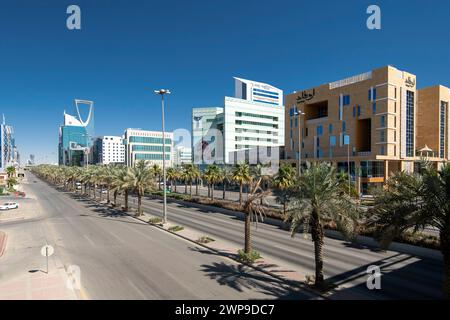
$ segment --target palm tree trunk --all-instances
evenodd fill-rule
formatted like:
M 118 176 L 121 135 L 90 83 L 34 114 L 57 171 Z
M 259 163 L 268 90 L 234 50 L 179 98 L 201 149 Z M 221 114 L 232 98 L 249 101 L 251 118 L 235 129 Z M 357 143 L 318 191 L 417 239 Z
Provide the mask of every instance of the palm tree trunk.
M 113 203 L 114 207 L 117 205 L 117 198 L 118 192 L 119 191 L 115 190 L 113 195 L 114 201 L 114 205 Z
M 243 185 L 244 184 L 240 183 L 239 197 L 239 201 L 241 208 L 242 206 L 242 199 Z
M 187 194 L 187 180 L 184 181 L 185 187 L 185 194 Z
M 312 216 L 311 215 L 312 221 L 311 220 L 312 226 L 311 230 L 312 240 L 314 242 L 315 258 L 315 287 L 320 289 L 324 287 L 323 263 L 323 229 L 319 219 L 319 214 L 317 209 L 313 209 Z
M 193 181 L 191 179 L 190 181 L 190 195 L 192 198 L 192 185 Z
M 175 180 L 174 188 L 175 190 L 175 194 L 177 191 L 177 180 Z
M 244 250 L 246 254 L 250 254 L 252 250 L 251 237 L 251 219 L 250 214 L 246 213 L 245 216 L 245 243 Z
M 128 191 L 127 188 L 124 192 L 124 211 L 126 211 L 127 213 L 128 209 Z
M 197 179 L 196 182 L 196 196 L 198 196 L 198 187 L 199 179 Z
M 93 198 L 95 201 L 96 197 L 96 186 L 94 183 L 93 190 Z
M 107 194 L 107 204 L 110 204 L 110 189 L 108 185 Z
M 158 190 L 161 190 L 161 175 L 158 175 Z
M 223 185 L 223 200 L 225 200 L 226 194 L 226 183 L 224 180 Z
M 211 200 L 214 200 L 214 184 L 211 184 Z
M 141 209 L 142 201 L 142 196 L 139 192 L 138 195 L 138 206 L 137 215 L 138 217 L 142 215 Z
M 283 201 L 283 220 L 286 216 L 286 201 Z

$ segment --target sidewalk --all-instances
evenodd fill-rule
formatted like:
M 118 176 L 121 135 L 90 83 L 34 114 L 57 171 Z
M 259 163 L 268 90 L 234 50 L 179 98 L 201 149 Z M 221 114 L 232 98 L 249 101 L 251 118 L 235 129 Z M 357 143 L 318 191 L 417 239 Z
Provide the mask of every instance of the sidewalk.
M 7 234 L 4 232 L 0 231 L 0 258 L 1 258 L 6 248 L 7 240 Z

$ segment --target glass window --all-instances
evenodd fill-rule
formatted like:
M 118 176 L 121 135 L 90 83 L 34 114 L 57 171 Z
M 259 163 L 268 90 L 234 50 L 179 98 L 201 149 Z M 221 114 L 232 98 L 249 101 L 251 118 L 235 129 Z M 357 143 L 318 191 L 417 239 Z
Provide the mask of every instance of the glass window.
M 385 128 L 384 127 L 386 126 L 385 115 L 382 115 L 380 119 L 380 123 L 381 127 Z
M 375 101 L 372 105 L 372 110 L 374 114 L 376 113 L 377 109 L 377 108 Z
M 345 132 L 346 130 L 346 123 L 344 120 L 342 123 L 342 131 Z
M 322 125 L 318 125 L 316 129 L 317 136 L 321 136 L 323 133 L 323 129 Z
M 328 128 L 329 134 L 331 134 L 333 130 L 333 125 L 331 124 L 330 123 Z
M 330 146 L 336 146 L 336 136 L 333 135 L 329 137 L 329 142 Z

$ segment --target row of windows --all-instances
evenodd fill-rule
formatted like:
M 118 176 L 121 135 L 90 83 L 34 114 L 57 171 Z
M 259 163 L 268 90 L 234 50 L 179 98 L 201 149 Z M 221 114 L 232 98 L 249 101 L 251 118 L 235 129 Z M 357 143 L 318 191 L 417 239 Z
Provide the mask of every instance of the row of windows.
M 266 134 L 271 134 L 275 136 L 278 136 L 278 132 L 274 131 L 258 130 L 252 129 L 236 128 L 235 132 L 238 133 L 242 133 L 244 132 L 249 133 Z
M 254 92 L 267 93 L 265 94 L 275 95 L 273 96 L 278 97 L 279 94 L 276 92 L 269 91 L 261 89 L 254 88 L 253 91 Z
M 445 142 L 445 111 L 447 108 L 447 104 L 443 101 L 441 101 L 440 112 L 440 147 L 439 154 L 441 158 L 444 158 Z
M 236 136 L 235 139 L 235 141 L 254 141 L 269 142 L 278 143 L 278 140 L 276 139 L 264 138 L 246 137 L 240 137 Z
M 132 143 L 136 143 L 155 144 L 161 144 L 163 143 L 163 139 L 162 138 L 152 137 L 146 137 L 132 136 L 129 139 L 131 144 Z M 170 138 L 166 138 L 165 141 L 166 144 L 171 144 L 171 140 Z
M 163 160 L 163 158 L 162 154 L 142 154 L 138 153 L 136 154 L 135 155 L 135 160 Z M 170 155 L 168 154 L 166 154 L 165 158 L 166 160 L 170 160 Z
M 406 156 L 410 157 L 414 156 L 414 92 L 408 90 L 406 93 Z
M 239 120 L 235 120 L 235 124 L 238 125 L 249 125 L 262 126 L 271 127 L 277 129 L 278 129 L 278 125 L 277 124 L 273 124 L 257 122 L 247 121 Z
M 241 117 L 244 116 L 258 118 L 269 119 L 274 121 L 278 121 L 278 117 L 276 117 L 265 115 L 257 114 L 242 112 L 235 112 L 235 116 L 237 117 Z
M 162 152 L 163 150 L 163 149 L 162 145 L 133 145 L 132 148 L 133 151 L 141 151 L 158 152 Z M 171 148 L 170 146 L 166 146 L 165 149 L 166 152 L 170 152 Z

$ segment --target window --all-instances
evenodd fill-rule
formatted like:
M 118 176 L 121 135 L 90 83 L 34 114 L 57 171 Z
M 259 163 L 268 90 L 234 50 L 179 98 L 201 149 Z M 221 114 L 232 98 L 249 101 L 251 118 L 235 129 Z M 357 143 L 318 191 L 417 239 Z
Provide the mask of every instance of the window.
M 385 142 L 385 132 L 386 131 L 382 130 L 380 132 L 380 142 Z
M 290 122 L 290 126 L 292 129 L 293 125 L 293 121 L 291 117 Z
M 383 145 L 381 146 L 380 147 L 380 155 L 385 155 L 385 146 Z
M 295 127 L 299 126 L 298 125 L 298 118 L 295 118 Z
M 336 146 L 336 136 L 332 135 L 334 136 L 330 136 L 329 139 L 329 143 L 330 147 Z
M 343 98 L 343 106 L 351 105 L 350 104 L 350 95 L 344 95 Z
M 372 110 L 374 115 L 376 113 L 377 109 L 377 107 L 375 101 L 372 105 Z
M 382 115 L 380 118 L 380 125 L 382 128 L 386 127 L 386 123 L 385 119 L 386 119 L 385 115 Z
M 361 110 L 359 104 L 357 107 L 357 112 L 358 118 L 361 114 Z
M 410 157 L 414 156 L 414 92 L 411 91 L 407 91 L 406 94 L 406 156 Z
M 377 96 L 376 88 L 371 88 L 370 90 L 369 88 L 368 95 L 368 99 L 369 101 L 373 101 L 376 100 L 376 94 Z
M 353 110 L 353 116 L 355 119 L 356 115 L 356 108 L 354 105 Z
M 328 128 L 329 134 L 331 134 L 333 130 L 333 125 L 331 124 L 329 124 Z
M 344 120 L 342 123 L 342 131 L 345 132 L 346 130 L 346 123 Z
M 321 136 L 323 133 L 323 129 L 322 125 L 318 125 L 316 129 L 316 132 L 317 136 Z
M 305 128 L 305 135 L 307 138 L 308 134 L 308 128 Z

